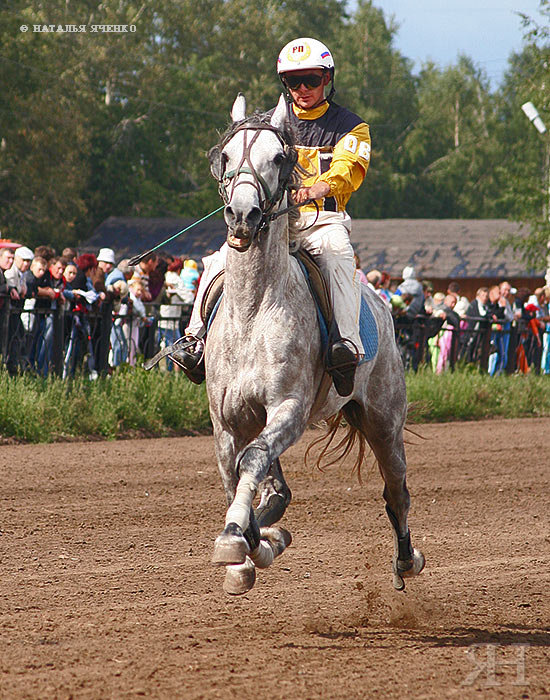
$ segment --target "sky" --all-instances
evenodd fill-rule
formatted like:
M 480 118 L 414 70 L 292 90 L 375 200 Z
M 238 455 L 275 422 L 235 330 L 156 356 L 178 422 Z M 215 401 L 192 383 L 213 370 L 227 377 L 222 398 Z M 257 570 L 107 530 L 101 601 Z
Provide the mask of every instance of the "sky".
M 374 0 L 374 5 L 382 9 L 385 15 L 394 15 L 399 28 L 393 45 L 405 56 L 414 61 L 414 73 L 418 72 L 424 60 L 432 60 L 441 67 L 455 63 L 459 54 L 463 53 L 471 57 L 477 65 L 485 70 L 493 88 L 497 87 L 502 80 L 510 54 L 521 49 L 525 30 L 516 12 L 522 12 L 540 21 L 542 16 L 538 13 L 539 0 L 449 0 Z

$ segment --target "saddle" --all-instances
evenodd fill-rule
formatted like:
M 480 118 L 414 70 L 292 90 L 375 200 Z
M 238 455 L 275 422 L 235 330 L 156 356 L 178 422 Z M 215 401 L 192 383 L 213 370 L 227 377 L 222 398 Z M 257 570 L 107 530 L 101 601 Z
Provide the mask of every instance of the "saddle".
M 325 349 L 328 344 L 328 339 L 333 337 L 336 332 L 329 287 L 320 269 L 312 255 L 306 250 L 300 249 L 292 254 L 297 260 L 304 274 L 309 288 L 316 305 L 321 326 L 322 340 Z M 200 312 L 202 320 L 207 330 L 212 322 L 220 302 L 223 291 L 225 270 L 221 270 L 212 280 L 206 290 L 202 302 Z
M 353 390 L 353 376 L 358 360 L 350 359 L 352 353 L 342 341 L 334 316 L 328 284 L 314 258 L 308 251 L 300 249 L 291 253 L 296 259 L 303 273 L 316 306 L 321 338 L 321 348 L 326 371 L 330 377 L 326 373 L 317 398 L 318 400 L 327 395 L 332 379 L 339 395 L 348 396 Z M 144 369 L 152 369 L 163 357 L 168 356 L 182 368 L 189 379 L 199 385 L 205 378 L 204 365 L 202 358 L 194 368 L 186 367 L 179 356 L 195 343 L 184 336 L 170 346 L 162 350 L 144 364 Z M 221 270 L 211 281 L 206 289 L 201 303 L 200 316 L 208 332 L 222 299 L 225 271 Z

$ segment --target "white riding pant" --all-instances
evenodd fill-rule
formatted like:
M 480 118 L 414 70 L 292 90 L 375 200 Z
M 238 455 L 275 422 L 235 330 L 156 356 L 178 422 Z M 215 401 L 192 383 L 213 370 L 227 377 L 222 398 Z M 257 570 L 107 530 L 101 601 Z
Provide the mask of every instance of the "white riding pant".
M 359 333 L 359 319 L 361 296 L 361 291 L 359 275 L 355 265 L 354 252 L 350 241 L 351 221 L 350 216 L 343 212 L 320 212 L 316 222 L 311 226 L 316 219 L 317 213 L 302 215 L 299 224 L 305 230 L 299 237 L 302 247 L 313 255 L 329 284 L 335 319 L 342 338 L 352 341 L 362 356 L 364 352 Z M 200 312 L 203 296 L 211 280 L 224 268 L 227 254 L 227 246 L 225 242 L 219 251 L 203 259 L 204 271 L 201 278 L 190 321 L 185 333 L 197 337 L 202 337 L 205 331 Z

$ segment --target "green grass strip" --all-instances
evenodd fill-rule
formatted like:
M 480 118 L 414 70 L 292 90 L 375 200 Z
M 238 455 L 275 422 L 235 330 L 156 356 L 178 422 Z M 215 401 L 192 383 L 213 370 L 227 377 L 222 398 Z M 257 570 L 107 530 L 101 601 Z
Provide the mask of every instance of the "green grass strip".
M 477 420 L 497 417 L 510 418 L 544 416 L 550 415 L 550 376 L 530 374 L 524 375 L 516 374 L 491 377 L 474 368 L 465 368 L 435 376 L 429 369 L 407 374 L 407 389 L 410 406 L 409 413 L 409 422 L 437 422 Z
M 10 377 L 5 370 L 0 370 L 0 439 L 36 443 L 81 439 L 111 439 L 133 437 L 155 437 L 207 433 L 211 430 L 205 385 L 197 386 L 188 381 L 183 374 L 157 371 L 147 372 L 139 368 L 121 367 L 110 376 L 93 381 L 81 376 L 68 381 L 53 377 L 41 378 L 28 373 L 17 377 Z M 440 375 L 425 370 L 407 375 L 408 398 L 410 403 L 409 423 L 475 420 L 496 417 L 550 416 L 550 377 L 531 374 L 491 377 L 472 368 L 466 368 Z
M 146 372 L 142 369 L 122 367 L 108 377 L 92 381 L 82 376 L 67 381 L 55 377 L 41 378 L 28 374 L 11 378 L 5 371 L 0 371 L 0 438 L 9 438 L 26 442 L 50 442 L 74 439 L 112 439 L 126 437 L 179 435 L 208 432 L 211 426 L 205 387 L 192 384 L 180 373 Z

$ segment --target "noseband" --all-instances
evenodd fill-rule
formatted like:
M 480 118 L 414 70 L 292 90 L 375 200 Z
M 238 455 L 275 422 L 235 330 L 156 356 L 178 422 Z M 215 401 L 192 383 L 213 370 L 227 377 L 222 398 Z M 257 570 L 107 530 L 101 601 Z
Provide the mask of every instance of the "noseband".
M 297 161 L 297 152 L 292 144 L 286 140 L 280 130 L 267 123 L 251 123 L 247 121 L 237 127 L 216 147 L 211 151 L 211 164 L 213 173 L 218 181 L 219 191 L 225 205 L 229 203 L 237 186 L 244 184 L 252 185 L 257 190 L 262 216 L 261 221 L 254 234 L 253 239 L 257 238 L 259 234 L 269 228 L 269 223 L 290 210 L 300 205 L 293 205 L 285 209 L 274 212 L 275 208 L 279 205 L 289 188 L 289 181 Z M 285 156 L 280 166 L 278 183 L 276 191 L 272 193 L 270 188 L 264 178 L 258 173 L 251 160 L 251 149 L 262 131 L 271 131 L 276 135 L 283 148 Z M 238 166 L 230 171 L 222 171 L 222 152 L 226 145 L 239 131 L 255 131 L 249 143 L 246 143 L 246 133 L 243 133 L 243 152 Z M 235 179 L 242 174 L 252 175 L 252 181 L 239 182 Z M 219 161 L 217 170 L 213 161 L 215 157 Z

